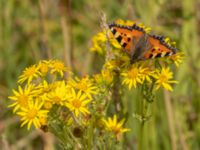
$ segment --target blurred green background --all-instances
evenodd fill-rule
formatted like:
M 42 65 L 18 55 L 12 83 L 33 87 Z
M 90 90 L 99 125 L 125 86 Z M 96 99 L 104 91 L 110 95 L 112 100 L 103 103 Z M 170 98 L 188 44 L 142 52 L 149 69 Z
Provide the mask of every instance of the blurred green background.
M 49 150 L 58 149 L 56 145 L 57 141 L 52 135 L 43 133 L 39 131 L 28 131 L 24 128 L 20 128 L 19 118 L 13 115 L 11 110 L 6 107 L 10 103 L 7 99 L 7 95 L 11 94 L 11 89 L 16 87 L 17 78 L 23 69 L 27 66 L 36 62 L 41 59 L 46 59 L 50 58 L 57 59 L 63 59 L 68 66 L 81 76 L 98 72 L 104 59 L 89 52 L 91 45 L 91 39 L 97 32 L 101 31 L 101 13 L 104 12 L 107 17 L 107 21 L 111 22 L 117 19 L 130 20 L 136 21 L 152 28 L 153 32 L 160 35 L 165 35 L 177 42 L 177 47 L 185 53 L 185 57 L 183 63 L 178 69 L 174 69 L 175 73 L 175 77 L 180 83 L 174 87 L 174 92 L 170 93 L 162 91 L 158 93 L 156 100 L 152 104 L 152 118 L 145 124 L 144 145 L 144 149 L 157 150 L 200 150 L 200 47 L 200 0 L 105 0 L 23 0 L 0 0 L 0 145 L 0 149 L 7 150 L 13 149 L 36 150 L 42 149 Z M 127 149 L 135 149 L 138 142 L 139 123 L 137 119 L 132 117 L 129 121 L 127 125 L 133 132 L 127 134 L 124 144 Z M 135 101 L 129 100 L 127 108 L 132 114 L 137 110 Z M 127 96 L 132 95 L 131 91 Z

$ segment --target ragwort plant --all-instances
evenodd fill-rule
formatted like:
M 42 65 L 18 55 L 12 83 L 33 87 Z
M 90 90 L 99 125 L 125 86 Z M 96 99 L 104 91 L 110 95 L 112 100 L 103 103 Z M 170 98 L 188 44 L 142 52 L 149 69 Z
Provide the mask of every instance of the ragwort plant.
M 63 149 L 116 149 L 123 142 L 123 134 L 128 131 L 133 133 L 135 129 L 126 128 L 125 124 L 127 117 L 123 110 L 123 105 L 120 98 L 122 95 L 122 89 L 134 90 L 138 88 L 142 96 L 141 102 L 142 106 L 141 114 L 131 114 L 141 121 L 141 133 L 138 146 L 142 150 L 142 127 L 147 119 L 147 114 L 148 104 L 153 102 L 156 91 L 162 88 L 173 92 L 173 84 L 178 83 L 173 78 L 173 73 L 170 67 L 171 64 L 175 64 L 178 67 L 182 60 L 183 55 L 180 53 L 164 58 L 145 60 L 147 61 L 141 61 L 131 64 L 129 56 L 122 52 L 121 47 L 110 31 L 105 29 L 105 30 L 96 34 L 92 39 L 92 46 L 89 50 L 105 57 L 105 62 L 100 73 L 96 74 L 92 76 L 78 77 L 67 68 L 61 60 L 41 60 L 40 62 L 25 69 L 19 77 L 18 82 L 18 88 L 13 90 L 13 94 L 8 98 L 13 102 L 8 106 L 13 109 L 13 113 L 20 116 L 22 127 L 26 125 L 28 130 L 32 128 L 39 128 L 45 132 L 52 132 L 59 140 Z M 116 23 L 124 25 L 133 25 L 135 22 L 118 20 Z M 150 29 L 143 25 L 139 25 L 148 33 Z M 164 39 L 169 45 L 174 44 L 167 38 Z

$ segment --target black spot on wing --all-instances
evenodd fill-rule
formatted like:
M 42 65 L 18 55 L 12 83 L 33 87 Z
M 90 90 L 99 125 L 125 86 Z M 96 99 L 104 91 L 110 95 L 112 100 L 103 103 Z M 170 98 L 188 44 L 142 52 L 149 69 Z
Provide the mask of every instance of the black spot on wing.
M 160 58 L 161 57 L 161 53 L 159 53 L 154 57 L 156 58 Z
M 128 43 L 123 43 L 122 47 L 124 47 L 125 48 L 127 44 Z
M 171 55 L 170 54 L 170 52 L 168 52 L 164 55 L 167 56 Z
M 153 54 L 150 54 L 149 58 L 152 58 L 153 56 Z
M 116 38 L 119 43 L 121 42 L 122 38 L 122 36 L 119 36 Z
M 131 39 L 130 37 L 126 40 L 128 40 L 129 43 Z

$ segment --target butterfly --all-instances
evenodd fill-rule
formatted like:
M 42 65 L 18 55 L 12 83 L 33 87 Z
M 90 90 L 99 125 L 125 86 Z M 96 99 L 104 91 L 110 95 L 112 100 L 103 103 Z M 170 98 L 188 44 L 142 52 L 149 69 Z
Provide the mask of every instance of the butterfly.
M 127 26 L 119 25 L 114 23 L 109 25 L 109 27 L 114 37 L 119 43 L 122 47 L 125 52 L 129 54 L 131 63 L 134 63 L 141 60 L 145 60 L 155 58 L 170 56 L 176 53 L 177 49 L 168 44 L 165 40 L 165 36 L 159 36 L 147 34 L 144 29 L 135 24 L 132 25 L 134 26 Z

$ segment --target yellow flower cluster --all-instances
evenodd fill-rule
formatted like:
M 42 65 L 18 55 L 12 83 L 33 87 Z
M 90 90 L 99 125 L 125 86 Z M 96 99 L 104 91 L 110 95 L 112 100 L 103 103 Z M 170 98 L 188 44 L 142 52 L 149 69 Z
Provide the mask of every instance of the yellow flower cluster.
M 86 76 L 81 79 L 75 76 L 65 67 L 64 63 L 58 60 L 43 60 L 36 64 L 31 66 L 25 69 L 19 77 L 18 84 L 19 82 L 18 89 L 13 89 L 13 95 L 8 98 L 13 102 L 8 106 L 12 108 L 14 113 L 21 117 L 21 126 L 27 125 L 28 131 L 32 125 L 36 128 L 41 128 L 48 125 L 48 117 L 52 108 L 59 106 L 68 110 L 68 118 L 65 125 L 72 125 L 73 122 L 76 123 L 80 121 L 82 125 L 87 125 L 90 123 L 89 119 L 92 112 L 98 112 L 98 107 L 92 109 L 93 104 L 97 102 L 93 100 L 99 94 L 105 95 L 106 89 L 103 87 L 112 85 L 114 74 L 107 69 L 103 69 L 100 73 L 93 76 L 93 79 Z M 116 137 L 120 134 L 124 132 L 128 131 L 128 129 L 122 127 L 124 122 L 124 121 L 117 122 L 116 116 L 115 115 L 113 121 L 109 118 L 107 122 L 105 118 L 103 121 L 105 124 L 105 130 L 113 132 Z M 68 77 L 66 80 L 63 76 L 68 73 Z M 104 116 L 102 113 L 101 118 Z
M 139 63 L 133 65 L 128 69 L 121 73 L 122 79 L 122 84 L 123 84 L 127 85 L 130 90 L 132 87 L 136 88 L 137 86 L 137 84 L 150 83 L 153 81 L 155 82 L 156 88 L 154 89 L 158 90 L 161 87 L 165 88 L 166 90 L 173 91 L 173 89 L 171 85 L 169 84 L 176 83 L 178 82 L 174 80 L 172 80 L 173 76 L 173 73 L 171 72 L 169 67 L 162 67 L 161 69 L 153 68 L 155 67 L 146 66 L 142 65 L 144 64 L 143 62 L 139 62 Z
M 131 130 L 127 128 L 123 128 L 123 125 L 125 120 L 123 118 L 122 120 L 118 122 L 117 120 L 117 116 L 115 115 L 114 114 L 113 118 L 103 119 L 102 120 L 105 126 L 106 130 L 107 130 L 112 133 L 117 137 L 118 137 L 123 133 L 129 131 Z
M 132 64 L 131 65 L 128 59 L 124 61 L 120 60 L 120 57 L 119 59 L 115 59 L 108 61 L 104 64 L 104 72 L 105 72 L 111 76 L 108 76 L 113 79 L 116 75 L 116 71 L 119 74 L 122 82 L 122 85 L 126 85 L 127 86 L 129 90 L 133 88 L 131 87 L 137 88 L 138 85 L 146 84 L 150 83 L 156 85 L 155 90 L 157 90 L 161 87 L 162 87 L 167 90 L 172 91 L 173 91 L 171 84 L 177 83 L 177 81 L 173 80 L 173 73 L 170 69 L 170 67 L 166 67 L 165 61 L 161 60 L 157 62 L 158 61 L 151 59 L 153 60 L 140 61 L 136 63 Z M 179 65 L 182 60 L 181 56 L 178 56 L 182 53 L 178 53 L 173 56 L 174 62 L 176 66 Z M 161 67 L 157 67 L 156 63 L 158 63 Z M 107 77 L 105 75 L 104 80 L 109 77 Z M 171 59 L 172 61 L 172 58 L 168 58 Z
M 174 91 L 173 90 L 170 84 L 171 83 L 178 83 L 178 82 L 174 80 L 170 80 L 173 78 L 173 74 L 170 70 L 170 68 L 167 68 L 163 67 L 162 70 L 157 70 L 156 75 L 155 73 L 154 77 L 156 80 L 155 85 L 156 83 L 156 89 L 157 89 L 161 88 L 159 87 L 162 86 L 166 89 L 170 91 Z
M 122 72 L 121 75 L 123 79 L 122 84 L 128 85 L 129 90 L 130 89 L 134 86 L 136 89 L 138 83 L 139 84 L 143 84 L 145 80 L 146 81 L 150 82 L 152 81 L 151 78 L 154 74 L 154 70 L 152 70 L 148 67 L 144 67 L 143 64 L 141 66 L 140 63 L 138 63 L 133 65 L 130 68 Z
M 99 54 L 104 54 L 105 52 L 107 38 L 106 40 L 106 32 L 100 32 L 92 38 L 92 41 L 93 47 L 90 48 L 90 51 L 97 52 Z
M 108 34 L 108 38 L 106 35 L 106 31 L 102 31 L 102 32 L 97 33 L 97 35 L 95 35 L 92 39 L 92 47 L 90 49 L 91 52 L 95 52 L 101 55 L 104 54 L 105 54 L 107 46 L 106 48 L 107 43 L 108 45 L 108 41 L 109 39 L 109 43 L 111 44 L 113 50 L 117 50 L 121 49 L 121 46 L 120 45 L 116 40 L 113 35 L 109 30 Z
M 93 95 L 97 94 L 98 88 L 94 85 L 93 80 L 88 77 L 82 79 L 74 78 L 72 77 L 68 79 L 64 79 L 64 74 L 70 74 L 69 70 L 65 67 L 64 63 L 58 60 L 54 60 L 44 61 L 44 60 L 30 67 L 26 68 L 20 76 L 18 81 L 19 85 L 17 90 L 13 90 L 13 95 L 8 98 L 14 102 L 8 106 L 13 108 L 13 112 L 20 116 L 22 122 L 21 126 L 27 125 L 28 129 L 30 129 L 32 124 L 37 128 L 38 128 L 45 124 L 47 119 L 48 113 L 52 107 L 55 105 L 67 108 L 69 111 L 77 117 L 89 114 L 88 106 L 92 99 Z
M 176 66 L 176 67 L 180 67 L 179 66 L 183 61 L 184 56 L 183 52 L 179 52 L 169 57 L 170 61 L 171 59 L 172 61 Z

